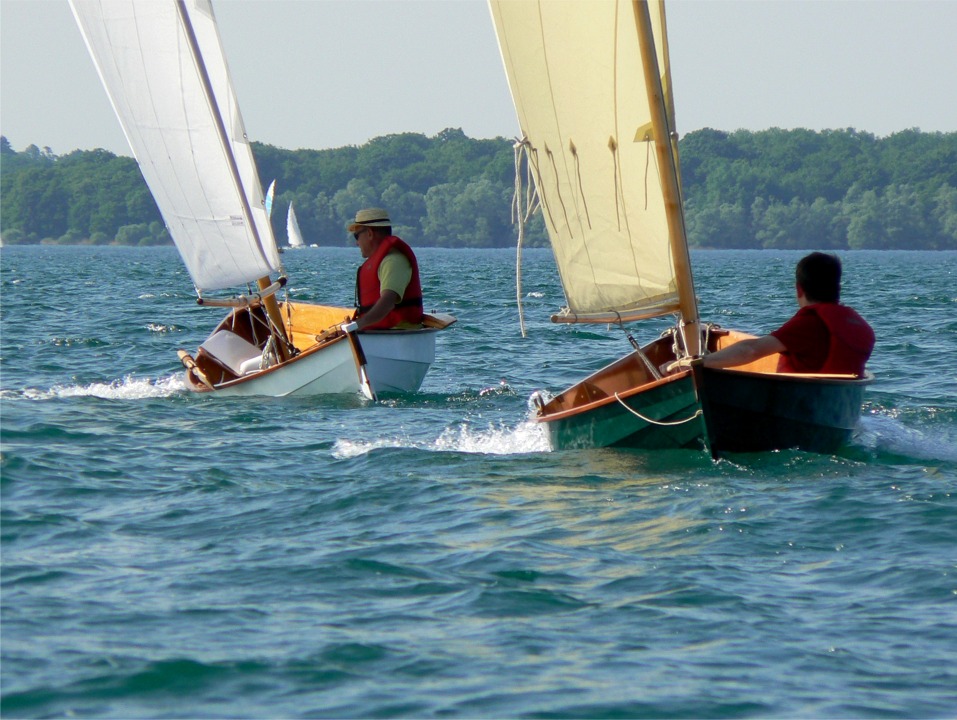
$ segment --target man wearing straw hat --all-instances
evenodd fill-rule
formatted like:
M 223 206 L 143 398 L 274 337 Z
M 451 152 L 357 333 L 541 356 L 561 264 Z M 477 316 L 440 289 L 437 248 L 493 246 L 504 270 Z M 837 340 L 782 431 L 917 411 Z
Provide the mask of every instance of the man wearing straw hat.
M 348 226 L 365 260 L 357 271 L 356 294 L 357 315 L 354 321 L 343 325 L 342 329 L 347 332 L 366 329 L 412 329 L 422 327 L 423 309 L 421 285 L 416 257 L 409 245 L 392 233 L 392 224 L 387 211 L 380 208 L 368 208 L 357 211 L 354 221 Z

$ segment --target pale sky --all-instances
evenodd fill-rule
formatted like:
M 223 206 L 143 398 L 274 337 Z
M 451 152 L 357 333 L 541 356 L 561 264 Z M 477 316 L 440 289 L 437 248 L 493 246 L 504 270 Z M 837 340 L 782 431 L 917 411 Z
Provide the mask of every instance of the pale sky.
M 515 137 L 518 128 L 485 0 L 213 0 L 249 137 L 282 148 L 328 148 L 361 143 L 380 135 L 411 131 L 432 135 L 447 127 L 461 127 L 469 137 Z M 881 136 L 914 127 L 927 131 L 957 132 L 957 0 L 670 0 L 668 17 L 678 130 L 682 135 L 707 126 L 721 130 L 783 128 L 835 129 L 851 127 Z M 130 154 L 65 0 L 0 0 L 0 130 L 18 151 L 33 143 L 59 153 L 101 147 L 119 154 Z

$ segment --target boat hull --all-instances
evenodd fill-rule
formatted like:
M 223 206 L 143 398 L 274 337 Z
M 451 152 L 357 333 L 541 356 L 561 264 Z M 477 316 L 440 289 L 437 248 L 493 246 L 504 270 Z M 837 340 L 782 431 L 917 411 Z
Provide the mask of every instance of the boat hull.
M 435 345 L 437 329 L 426 328 L 421 330 L 405 331 L 372 331 L 358 334 L 367 362 L 367 373 L 373 389 L 377 394 L 386 393 L 404 393 L 415 392 L 420 388 L 425 376 L 435 359 Z
M 552 449 L 557 450 L 614 447 L 641 449 L 704 448 L 704 426 L 691 372 L 686 372 L 657 379 L 637 353 L 632 353 L 605 367 L 550 400 L 540 408 L 537 421 L 544 424 Z M 651 364 L 656 366 L 672 357 L 669 340 L 661 339 L 645 347 L 643 351 Z
M 644 388 L 635 388 L 625 394 L 600 401 L 567 415 L 543 419 L 552 449 L 559 450 L 616 447 L 647 450 L 688 448 L 701 450 L 703 446 L 704 427 L 698 411 L 698 401 L 690 373 Z
M 212 341 L 217 334 L 230 336 L 235 344 L 250 349 L 241 367 L 258 366 L 258 354 L 264 347 L 267 336 L 254 330 L 263 323 L 254 312 L 244 310 L 231 312 L 201 346 L 195 357 L 186 355 L 185 384 L 192 390 L 226 396 L 301 396 L 360 393 L 361 389 L 359 374 L 360 354 L 366 362 L 365 371 L 375 393 L 412 393 L 419 389 L 435 357 L 436 334 L 456 320 L 450 316 L 429 317 L 430 326 L 415 330 L 359 332 L 354 337 L 362 351 L 359 355 L 344 335 L 338 331 L 338 324 L 351 317 L 352 309 L 296 303 L 282 305 L 282 313 L 286 321 L 286 333 L 299 351 L 294 357 L 261 370 L 240 374 L 238 360 L 215 355 L 218 346 Z
M 647 366 L 658 367 L 674 359 L 671 339 L 662 338 L 642 348 L 647 364 L 635 352 L 609 365 L 551 399 L 539 409 L 537 420 L 545 425 L 553 450 L 613 447 L 648 449 L 709 448 L 714 458 L 726 453 L 755 452 L 792 448 L 830 454 L 849 441 L 859 422 L 865 387 L 873 381 L 873 376 L 789 374 L 776 372 L 779 356 L 774 354 L 737 368 L 716 369 L 699 366 L 657 380 Z M 754 336 L 731 330 L 712 330 L 707 337 L 708 351 L 713 352 Z
M 348 342 L 343 338 L 308 353 L 304 353 L 282 364 L 255 374 L 217 384 L 213 392 L 217 395 L 225 397 L 265 396 L 274 397 L 359 393 L 360 387 L 354 357 Z M 194 390 L 204 390 L 203 385 L 197 385 L 187 371 L 187 382 Z
M 873 376 L 862 378 L 739 371 L 730 369 L 695 368 L 695 373 L 703 408 L 711 452 L 716 457 L 724 453 L 753 452 L 792 448 L 830 454 L 848 441 L 859 422 L 865 387 L 873 381 Z

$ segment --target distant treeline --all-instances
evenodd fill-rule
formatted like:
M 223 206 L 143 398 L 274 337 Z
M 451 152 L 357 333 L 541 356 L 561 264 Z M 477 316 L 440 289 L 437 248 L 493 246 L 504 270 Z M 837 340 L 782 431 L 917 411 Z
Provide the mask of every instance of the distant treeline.
M 679 142 L 689 238 L 693 246 L 710 248 L 957 249 L 957 133 L 926 133 L 911 129 L 883 138 L 853 130 L 780 130 L 723 132 L 707 129 L 690 133 Z M 344 227 L 359 207 L 388 207 L 397 233 L 419 246 L 460 247 L 512 246 L 516 233 L 511 220 L 514 168 L 512 142 L 505 139 L 470 140 L 460 129 L 447 129 L 432 137 L 411 133 L 382 136 L 362 145 L 324 150 L 287 150 L 263 144 L 253 144 L 262 182 L 278 181 L 272 219 L 277 238 L 284 243 L 286 207 L 293 202 L 306 242 L 340 246 L 348 240 Z M 4 136 L 0 140 L 0 230 L 4 245 L 40 243 L 150 245 L 172 242 L 134 160 L 102 150 L 76 151 L 59 157 L 34 145 L 16 153 Z M 525 233 L 528 245 L 548 244 L 539 213 Z

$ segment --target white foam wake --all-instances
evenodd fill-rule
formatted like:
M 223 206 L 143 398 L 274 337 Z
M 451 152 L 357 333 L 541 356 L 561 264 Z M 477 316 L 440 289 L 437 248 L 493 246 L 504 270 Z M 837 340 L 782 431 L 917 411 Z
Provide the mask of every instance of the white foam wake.
M 335 458 L 344 459 L 359 456 L 380 448 L 411 448 L 437 452 L 456 452 L 495 455 L 524 454 L 546 452 L 550 450 L 545 430 L 535 422 L 525 421 L 515 427 L 491 424 L 484 428 L 476 428 L 468 423 L 445 429 L 435 440 L 416 440 L 401 437 L 383 438 L 368 441 L 339 439 L 335 442 L 332 453 Z
M 948 462 L 957 462 L 957 439 L 943 428 L 927 429 L 923 430 L 906 426 L 897 418 L 885 415 L 873 414 L 862 418 L 860 430 L 855 434 L 855 442 L 869 448 L 904 455 L 923 460 L 938 460 Z
M 47 390 L 27 388 L 22 392 L 27 399 L 44 400 L 77 397 L 93 397 L 109 399 L 131 400 L 171 396 L 186 391 L 186 387 L 179 373 L 165 378 L 151 379 L 128 377 L 108 383 L 94 383 L 87 385 L 56 385 Z

